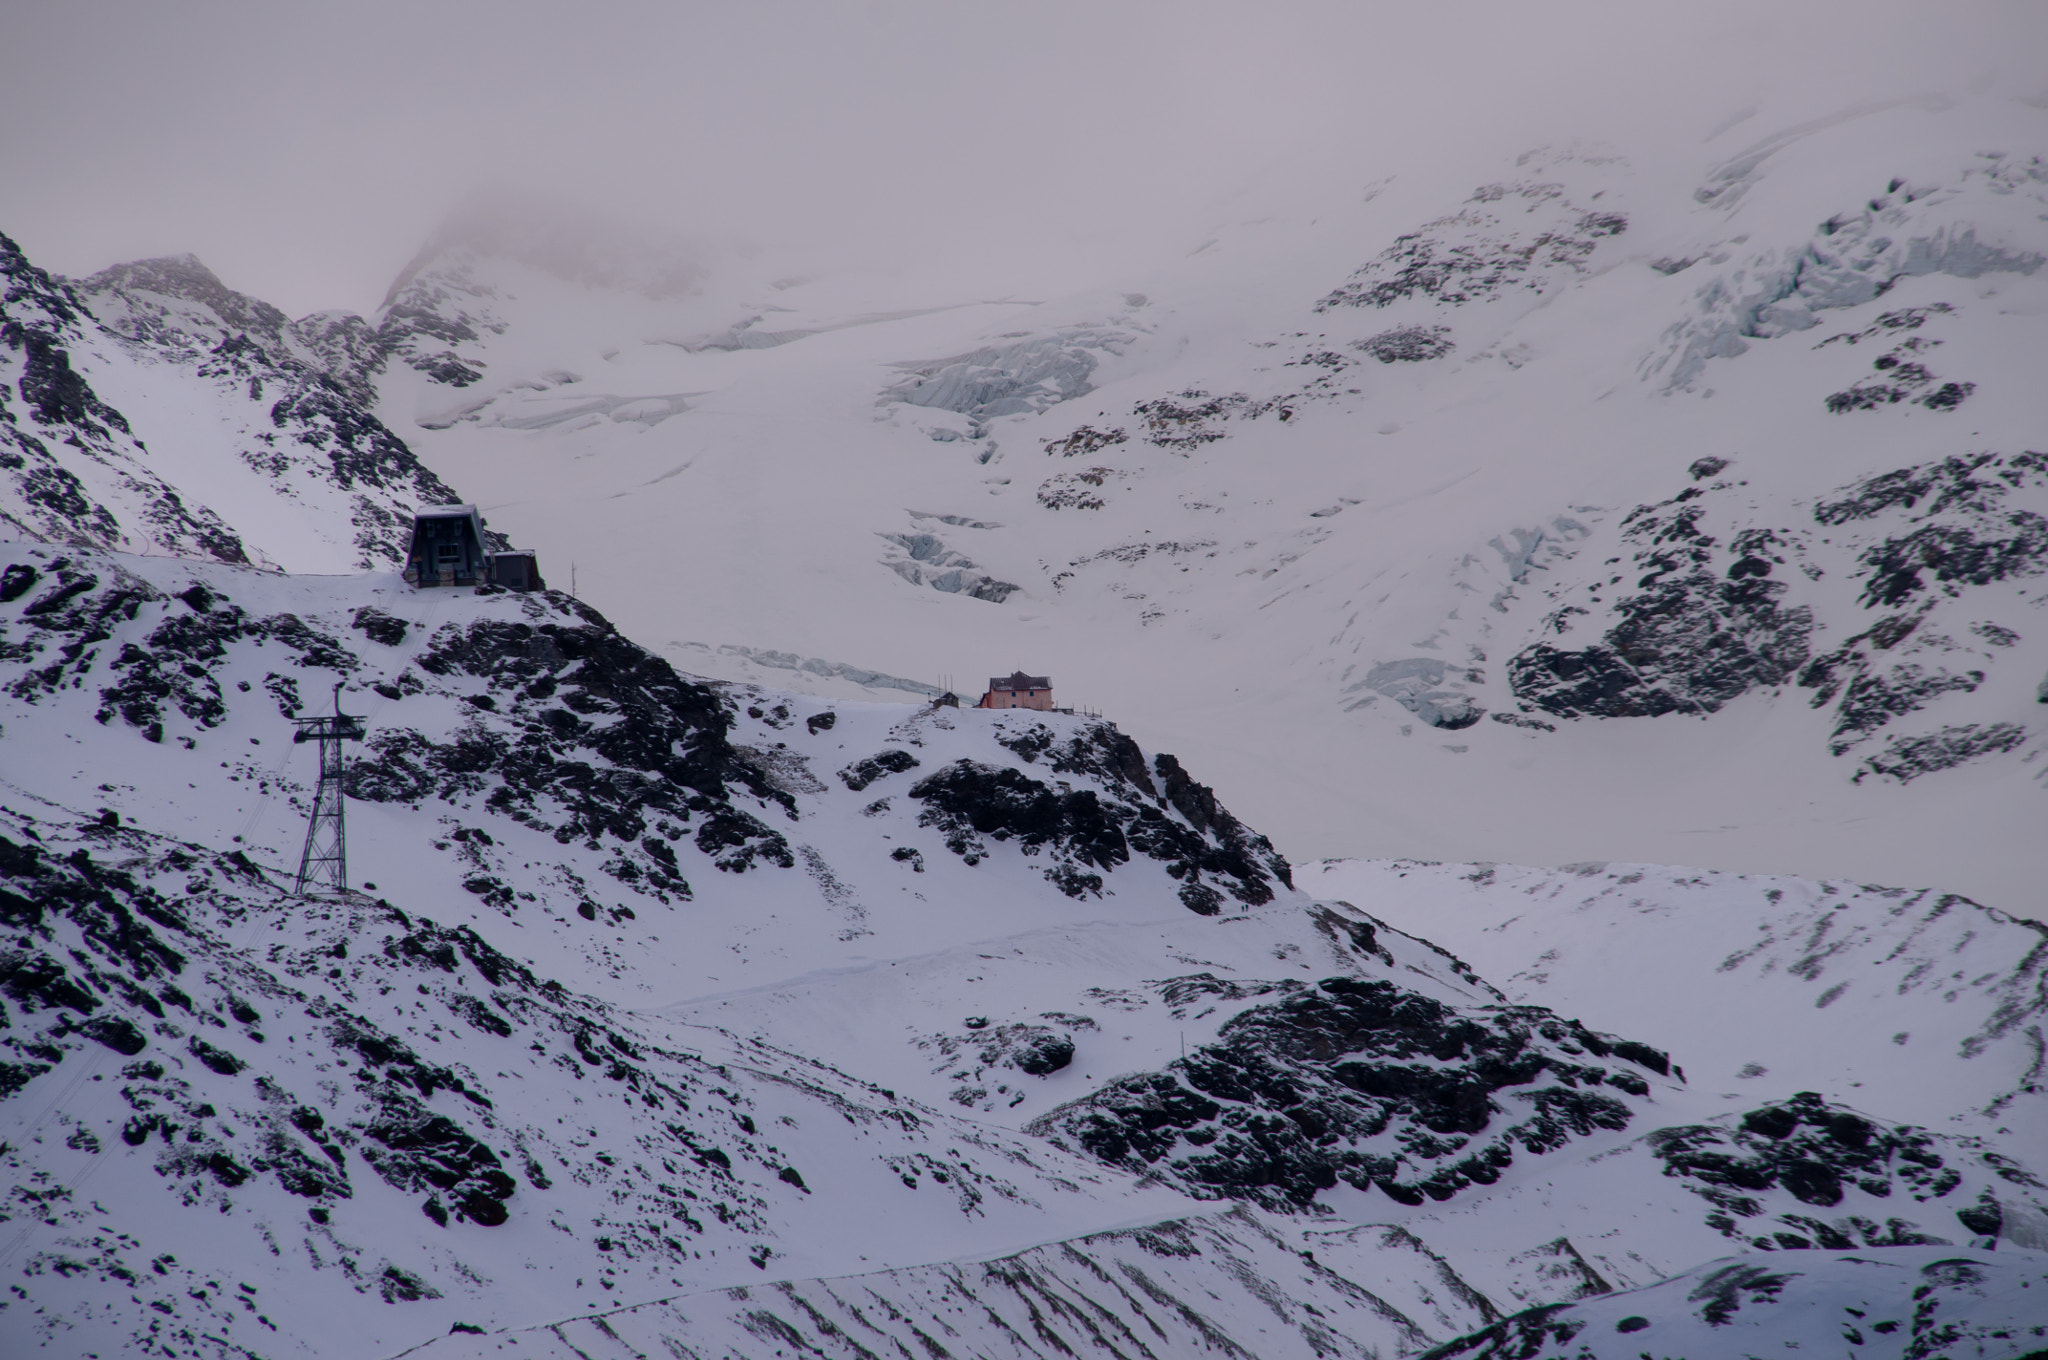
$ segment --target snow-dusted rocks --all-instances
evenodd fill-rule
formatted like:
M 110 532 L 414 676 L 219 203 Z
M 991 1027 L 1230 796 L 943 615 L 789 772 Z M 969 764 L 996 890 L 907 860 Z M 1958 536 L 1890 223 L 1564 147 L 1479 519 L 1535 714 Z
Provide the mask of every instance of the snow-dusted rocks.
M 367 388 L 336 381 L 327 366 L 358 340 L 329 318 L 299 328 L 269 305 L 231 291 L 191 256 L 123 264 L 74 285 L 53 280 L 6 242 L 0 249 L 7 286 L 0 321 L 22 407 L 0 401 L 10 471 L 4 511 L 17 528 L 56 542 L 264 564 L 295 570 L 361 570 L 396 564 L 406 551 L 413 508 L 458 497 L 366 408 Z
M 12 758 L 0 826 L 0 1114 L 7 1122 L 7 1339 L 86 1351 L 302 1354 L 621 1346 L 663 1336 L 766 1355 L 799 1339 L 925 1337 L 1022 1353 L 1135 1335 L 1253 1354 L 1411 1354 L 1541 1307 L 1672 1277 L 1737 1245 L 1790 1261 L 1933 1242 L 2026 1251 L 2048 1224 L 2022 1123 L 2037 1105 L 2038 933 L 1978 908 L 1865 892 L 1846 916 L 1830 890 L 1786 881 L 1676 933 L 1664 973 L 1532 996 L 1526 966 L 1480 954 L 1471 926 L 1583 879 L 1394 867 L 1303 897 L 1284 860 L 1176 762 L 1093 718 L 825 701 L 684 677 L 565 595 L 405 590 L 390 577 L 296 578 L 232 567 L 18 544 L 0 578 L 0 724 Z M 351 861 L 362 891 L 336 900 L 286 895 L 310 769 L 288 726 L 339 680 L 371 733 L 351 758 Z M 1639 910 L 1642 877 L 1592 894 L 1585 913 L 1675 915 L 1699 885 L 1671 874 Z M 1800 1014 L 1822 1017 L 1794 1062 L 1754 1043 Z M 1692 938 L 1732 931 L 1765 941 L 1728 964 Z M 1750 1030 L 1700 1026 L 1735 986 Z M 1873 1087 L 1878 1072 L 1913 1074 L 1912 1100 Z
M 1385 309 L 1410 300 L 1452 306 L 1492 300 L 1513 289 L 1541 293 L 1588 272 L 1590 261 L 1605 240 L 1627 231 L 1627 215 L 1576 203 L 1563 184 L 1554 181 L 1520 180 L 1480 186 L 1457 212 L 1403 235 L 1314 306 L 1318 313 L 1341 307 Z M 1411 331 L 1392 341 L 1387 332 L 1376 338 L 1399 358 L 1431 358 L 1442 330 Z M 1549 158 L 1536 154 L 1522 159 L 1542 167 Z
M 351 1299 L 501 1317 L 511 1287 L 536 1317 L 574 1313 L 623 1292 L 758 1279 L 773 1259 L 815 1251 L 775 1205 L 823 1204 L 864 1177 L 959 1223 L 958 1251 L 1008 1216 L 1017 1247 L 1042 1238 L 1037 1216 L 1090 1230 L 1181 1206 L 1077 1155 L 978 1129 L 754 1038 L 633 1013 L 588 991 L 695 988 L 720 954 L 742 966 L 757 928 L 740 899 L 770 913 L 813 900 L 828 930 L 765 940 L 771 954 L 832 955 L 843 937 L 932 930 L 918 920 L 872 920 L 860 897 L 912 870 L 878 851 L 865 869 L 842 857 L 910 816 L 859 817 L 878 789 L 846 790 L 835 866 L 805 835 L 801 867 L 771 817 L 797 832 L 828 790 L 786 744 L 736 747 L 731 725 L 839 746 L 881 735 L 829 709 L 799 723 L 786 703 L 740 706 L 674 673 L 565 596 L 403 593 L 383 578 L 324 583 L 39 548 L 14 554 L 5 626 L 9 749 L 37 748 L 35 790 L 11 794 L 5 836 L 7 1050 L 0 1082 L 25 1124 L 8 1151 L 18 1192 L 9 1215 L 37 1209 L 36 1243 L 17 1238 L 37 1302 L 4 1323 L 54 1343 L 113 1349 L 182 1348 L 228 1334 L 261 1353 L 316 1353 L 339 1334 L 374 1352 L 422 1338 L 420 1322 L 380 1313 L 345 1327 Z M 357 871 L 390 895 L 295 902 L 274 886 L 297 835 L 287 813 L 267 846 L 245 835 L 295 779 L 235 753 L 283 736 L 322 677 L 348 681 L 374 714 L 371 739 L 351 770 Z M 132 753 L 119 810 L 68 813 L 73 741 Z M 1067 898 L 1003 861 L 955 871 L 996 887 L 1007 909 Z M 903 1222 L 898 1244 L 862 1243 L 873 1262 L 918 1260 L 949 1232 Z M 1183 836 L 1231 835 L 1236 824 L 1183 776 L 1170 787 L 1203 823 Z M 955 720 L 930 709 L 895 712 L 897 740 L 927 746 Z M 105 1159 L 119 1162 L 97 1201 L 74 1200 L 67 1188 Z M 1131 892 L 1190 918 L 1160 868 Z M 1057 1044 L 1023 1044 L 1019 1069 L 1057 1072 Z M 885 786 L 909 767 L 898 746 L 866 765 Z M 196 1239 L 174 1226 L 196 1212 L 227 1224 Z M 831 1247 L 815 1264 L 844 1272 L 863 1258 Z M 262 789 L 251 816 L 233 803 L 245 777 Z M 535 956 L 523 938 L 535 928 L 559 943 Z M 732 900 L 717 885 L 778 879 Z M 1042 723 L 1010 738 L 1046 752 Z M 110 1200 L 146 1206 L 135 1220 L 103 1209 Z M 74 1098 L 97 1075 L 106 1100 Z M 491 941 L 520 936 L 520 959 Z M 888 1147 L 869 1158 L 863 1128 Z
M 14 1020 L 0 1084 L 27 1120 L 6 1153 L 23 1301 L 0 1324 L 17 1341 L 104 1352 L 326 1354 L 336 1343 L 378 1354 L 446 1328 L 450 1319 L 574 1312 L 685 1281 L 754 1277 L 779 1255 L 812 1253 L 787 1226 L 791 1207 L 933 1179 L 933 1190 L 893 1210 L 962 1224 L 1010 1218 L 1013 1232 L 1102 1176 L 1047 1149 L 1025 1149 L 749 1038 L 651 1027 L 505 958 L 468 926 L 447 929 L 366 897 L 310 904 L 283 898 L 249 862 L 113 823 L 75 826 L 13 812 L 0 835 L 0 904 L 19 943 L 0 963 Z M 383 1310 L 344 1321 L 361 1300 L 418 1307 L 437 1322 Z
M 80 366 L 97 328 L 70 291 L 29 262 L 12 242 L 0 236 L 0 273 L 5 289 L 0 306 L 0 362 L 6 365 L 0 388 L 0 451 L 7 480 L 7 499 L 0 511 L 15 530 L 62 543 L 141 549 L 150 546 L 234 563 L 248 560 L 243 542 L 215 511 L 203 504 L 188 506 L 183 495 L 159 473 L 126 417 L 106 403 Z
M 1449 1199 L 1467 1186 L 1493 1184 L 1517 1156 L 1537 1157 L 1599 1130 L 1623 1130 L 1637 1113 L 1630 1099 L 1649 1094 L 1645 1072 L 1669 1076 L 1669 1059 L 1643 1044 L 1597 1035 L 1540 1010 L 1461 1009 L 1382 978 L 1336 977 L 1277 1002 L 1250 1007 L 1223 1026 L 1216 1040 L 1158 1074 L 1122 1078 L 1084 1101 L 1047 1115 L 1032 1127 L 1062 1136 L 1112 1163 L 1174 1177 L 1196 1194 L 1241 1197 L 1276 1205 L 1305 1205 L 1340 1182 L 1408 1204 Z M 1364 950 L 1373 946 L 1371 925 L 1359 924 Z
M 1296 870 L 1306 892 L 1359 904 L 1401 928 L 1428 935 L 1495 982 L 1513 1003 L 1545 1006 L 1599 1028 L 1622 1028 L 1674 1054 L 1698 1089 L 1732 1103 L 1819 1091 L 1892 1119 L 1970 1135 L 2038 1130 L 2048 1109 L 2048 1075 L 2040 1035 L 2048 1014 L 2048 929 L 1950 894 L 1635 865 L 1590 864 L 1554 869 L 1344 860 Z
M 799 1348 L 822 1354 L 934 1353 L 1046 1358 L 1092 1353 L 1160 1356 L 1213 1353 L 1287 1360 L 1355 1359 L 1411 1353 L 1434 1337 L 1495 1318 L 1498 1310 L 1412 1238 L 1375 1257 L 1370 1278 L 1351 1277 L 1300 1246 L 1284 1226 L 1242 1208 L 1046 1245 L 1012 1255 L 824 1280 L 801 1280 L 669 1299 L 502 1336 L 450 1335 L 420 1349 L 422 1360 L 496 1356 L 507 1343 L 536 1360 L 628 1360 L 670 1343 L 703 1353 L 764 1356 Z
M 1864 603 L 1865 551 L 1933 526 L 1911 551 L 1947 551 L 1955 514 L 1905 507 L 1833 525 L 1814 516 L 1874 479 L 1993 454 L 2007 472 L 2041 442 L 2028 356 L 2042 347 L 2041 170 L 2023 104 L 1961 97 L 1732 121 L 1701 144 L 1557 144 L 1485 165 L 1322 167 L 1332 187 L 1310 207 L 1273 189 L 1140 272 L 1031 293 L 672 245 L 528 204 L 472 204 L 432 237 L 375 311 L 287 320 L 171 259 L 108 270 L 89 303 L 111 326 L 188 332 L 199 355 L 238 337 L 324 377 L 457 487 L 492 487 L 493 523 L 581 572 L 579 590 L 634 635 L 730 679 L 773 682 L 774 657 L 801 659 L 789 682 L 843 698 L 893 697 L 857 676 L 936 679 L 1029 639 L 1035 666 L 1075 677 L 1075 694 L 1194 761 L 1295 856 L 1371 852 L 1555 862 L 1616 855 L 1939 884 L 2020 910 L 2025 875 L 1985 842 L 2019 835 L 2041 784 L 2033 685 L 2048 666 L 2024 532 L 1966 525 L 1972 543 L 2013 542 L 2003 570 L 1885 649 L 1897 607 Z M 222 488 L 168 477 L 194 521 L 207 508 L 257 557 L 284 562 Z M 207 360 L 224 392 L 262 377 L 264 421 L 286 383 L 239 351 Z M 95 395 L 162 453 L 149 410 L 78 361 Z M 366 436 L 296 401 L 286 415 L 362 452 Z M 1692 770 L 1681 798 L 1663 798 L 1616 768 Z M 2041 513 L 2029 481 L 1985 513 Z M 1847 652 L 1833 697 L 1801 678 Z M 325 483 L 300 468 L 279 475 L 304 496 Z M 676 591 L 676 580 L 733 580 L 731 589 Z M 1718 827 L 1712 856 L 1690 851 L 1702 826 Z
M 1737 1257 L 1712 1262 L 1651 1287 L 1591 1300 L 1536 1307 L 1424 1354 L 1430 1360 L 1638 1360 L 1641 1355 L 1746 1354 L 1793 1347 L 1821 1350 L 1850 1347 L 1856 1356 L 1904 1360 L 1930 1355 L 2024 1356 L 2034 1354 L 2048 1334 L 2041 1320 L 2040 1293 L 2048 1284 L 2048 1258 L 2029 1252 L 1992 1254 L 1941 1247 L 1898 1251 L 1814 1253 L 1789 1263 L 1780 1258 Z
M 457 215 L 370 313 L 287 318 L 177 257 L 62 284 L 10 254 L 0 352 L 0 492 L 18 542 L 0 556 L 0 967 L 1 1349 L 287 1354 L 986 1354 L 1468 1355 L 1807 1349 L 2019 1357 L 2047 1231 L 2042 938 L 2033 910 L 2048 498 L 2038 430 L 2043 181 L 2007 109 L 1895 100 L 1763 139 L 1626 158 L 1576 147 L 1267 208 L 1141 278 L 1041 301 L 673 247 L 503 204 Z M 406 590 L 389 574 L 320 579 L 235 565 L 376 571 L 412 504 L 450 494 L 465 485 L 579 585 L 569 595 Z M 337 687 L 370 736 L 350 751 L 351 897 L 289 898 L 312 761 L 284 738 Z M 1053 672 L 1083 714 L 973 711 L 922 701 L 995 656 Z M 1279 847 L 1555 862 L 1610 857 L 1817 869 L 1828 881 L 1596 863 L 1553 870 L 1352 860 L 1294 872 Z
M 2048 571 L 2048 485 L 2043 454 L 1982 452 L 1874 475 L 1814 501 L 1803 521 L 1759 523 L 1738 473 L 1716 468 L 1666 502 L 1638 507 L 1623 517 L 1606 579 L 1546 592 L 1556 604 L 1544 632 L 1570 640 L 1605 625 L 1597 643 L 1536 642 L 1509 659 L 1509 683 L 1526 708 L 1565 718 L 1711 713 L 1751 689 L 1798 684 L 1813 709 L 1832 708 L 1829 754 L 1864 756 L 1853 779 L 1875 775 L 1903 782 L 1977 758 L 2012 751 L 2027 738 L 2019 721 L 1942 721 L 1969 714 L 1960 704 L 2022 637 L 1996 620 L 2033 593 L 2026 583 Z M 1816 605 L 1835 620 L 1836 645 L 1815 655 Z

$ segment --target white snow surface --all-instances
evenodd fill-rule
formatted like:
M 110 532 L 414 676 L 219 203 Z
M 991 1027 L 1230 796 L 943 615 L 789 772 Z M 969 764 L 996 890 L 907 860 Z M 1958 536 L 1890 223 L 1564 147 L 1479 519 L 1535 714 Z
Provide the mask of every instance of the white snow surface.
M 50 541 L 170 556 L 198 556 L 300 572 L 368 570 L 402 562 L 415 508 L 457 499 L 362 403 L 368 390 L 329 375 L 330 351 L 306 338 L 351 333 L 348 323 L 316 315 L 296 324 L 262 302 L 232 292 L 190 255 L 120 266 L 75 285 L 49 276 L 0 238 L 0 315 L 6 327 L 0 374 L 0 522 Z
M 1149 271 L 1039 296 L 602 237 L 513 204 L 473 206 L 430 240 L 375 314 L 288 318 L 179 257 L 63 282 L 8 254 L 0 389 L 0 985 L 0 1352 L 112 1356 L 1150 1355 L 1580 1357 L 1828 1350 L 2018 1360 L 2048 1345 L 2048 938 L 2035 867 L 2048 661 L 2048 457 L 2036 357 L 2048 342 L 2048 131 L 2040 105 L 1945 93 L 1734 119 L 1702 146 L 1547 144 L 1500 165 L 1343 166 L 1223 210 Z M 409 591 L 393 573 L 410 509 L 462 490 L 569 592 Z M 291 730 L 339 685 L 369 735 L 351 748 L 350 895 L 292 895 L 313 764 Z M 1052 675 L 1064 713 L 988 712 L 930 702 L 1015 667 Z
M 1115 766 L 1073 764 L 1110 730 L 1072 716 L 834 701 L 741 685 L 696 690 L 565 596 L 407 590 L 391 575 L 319 578 L 15 543 L 0 616 L 6 873 L 36 896 L 8 896 L 5 1267 L 16 1288 L 0 1318 L 9 1353 L 266 1355 L 633 1355 L 669 1343 L 711 1354 L 943 1345 L 951 1353 L 1042 1355 L 1104 1343 L 1158 1353 L 1395 1356 L 1480 1333 L 1519 1309 L 1677 1282 L 1636 1308 L 1675 1328 L 1699 1306 L 1684 1273 L 1735 1250 L 1836 1291 L 1843 1245 L 1899 1271 L 1838 1288 L 1905 1312 L 1937 1258 L 2002 1263 L 1957 1295 L 1957 1313 L 1994 1327 L 2047 1239 L 2039 928 L 1953 897 L 1667 870 L 1332 863 L 1201 916 L 1164 860 L 1135 852 L 1086 886 L 1078 842 L 950 833 L 909 790 L 963 760 L 1069 795 L 1141 802 Z M 1102 1152 L 1090 1119 L 1147 1119 L 1129 1091 L 1202 1090 L 1204 1064 L 1252 1062 L 1243 1024 L 1285 1022 L 1303 1001 L 1385 983 L 1427 1012 L 1544 1029 L 1552 1063 L 1597 1061 L 1540 1006 L 1667 1052 L 1605 1057 L 1611 1113 L 1438 1198 L 1364 1182 L 1240 1202 L 1188 1175 L 1191 1137 L 1142 1174 Z M 313 760 L 289 739 L 288 710 L 318 711 L 332 679 L 369 722 L 349 809 L 354 896 L 289 896 Z M 714 713 L 733 723 L 724 795 L 666 813 L 678 791 L 638 772 L 697 743 L 649 754 L 635 734 Z M 1070 1039 L 1070 1061 L 1036 1074 L 1015 1056 L 1038 1034 Z M 554 763 L 501 775 L 545 731 L 563 735 Z M 1778 1176 L 1746 1191 L 1712 1179 L 1728 1157 Z M 704 837 L 724 808 L 749 814 L 738 845 Z M 670 718 L 636 706 L 631 685 L 655 685 Z M 1233 1104 L 1221 1148 L 1262 1117 Z
M 629 631 L 697 671 L 854 698 L 868 673 L 979 692 L 982 676 L 1021 667 L 1053 676 L 1059 700 L 1109 712 L 1146 743 L 1182 752 L 1294 857 L 1411 855 L 1534 864 L 1626 859 L 1936 887 L 2037 916 L 2027 856 L 2042 797 L 2036 693 L 2048 666 L 2038 551 L 1876 599 L 1869 556 L 1925 527 L 1930 500 L 1832 524 L 1817 515 L 1866 478 L 1990 454 L 2008 461 L 2042 445 L 2043 400 L 2029 364 L 2048 339 L 2048 129 L 2032 105 L 1948 96 L 1878 101 L 1819 118 L 1754 111 L 1702 146 L 1546 145 L 1499 165 L 1331 165 L 1323 183 L 1269 186 L 1150 272 L 1032 298 L 956 296 L 918 277 L 806 272 L 800 260 L 707 258 L 686 286 L 637 286 L 469 231 L 440 237 L 376 321 L 427 314 L 470 336 L 446 349 L 475 379 L 455 388 L 395 358 L 374 378 L 383 416 L 431 465 Z M 1661 542 L 1629 529 L 1632 510 L 1700 511 L 1704 577 L 1721 582 L 1761 541 L 1778 610 L 1804 620 L 1761 665 L 1706 694 L 1606 717 L 1545 707 L 1513 663 L 1536 646 L 1596 647 L 1648 592 Z M 1917 623 L 1909 640 L 1863 651 L 1891 698 L 1843 733 L 1840 689 L 1804 683 L 1808 668 L 1893 617 Z M 1706 667 L 1702 628 L 1626 652 L 1681 671 Z M 2029 473 L 1994 514 L 2042 516 L 2048 495 Z M 1718 642 L 1755 643 L 1755 618 L 1721 613 Z

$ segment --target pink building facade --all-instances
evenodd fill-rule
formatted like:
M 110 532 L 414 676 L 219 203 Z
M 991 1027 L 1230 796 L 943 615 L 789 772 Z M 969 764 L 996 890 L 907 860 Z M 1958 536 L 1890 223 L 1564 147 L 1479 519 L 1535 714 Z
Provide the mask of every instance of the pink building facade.
M 976 707 L 988 709 L 1024 708 L 1045 711 L 1053 710 L 1052 688 L 1049 677 L 1031 676 L 1019 671 L 1008 677 L 992 677 L 987 691 Z

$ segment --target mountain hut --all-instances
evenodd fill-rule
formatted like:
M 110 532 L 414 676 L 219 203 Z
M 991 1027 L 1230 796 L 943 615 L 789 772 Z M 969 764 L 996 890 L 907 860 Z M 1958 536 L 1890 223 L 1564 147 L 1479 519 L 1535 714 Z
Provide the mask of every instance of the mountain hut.
M 1019 671 L 1008 677 L 992 677 L 987 691 L 977 705 L 978 709 L 994 709 L 1026 708 L 1043 711 L 1053 711 L 1052 689 L 1049 677 L 1031 676 Z

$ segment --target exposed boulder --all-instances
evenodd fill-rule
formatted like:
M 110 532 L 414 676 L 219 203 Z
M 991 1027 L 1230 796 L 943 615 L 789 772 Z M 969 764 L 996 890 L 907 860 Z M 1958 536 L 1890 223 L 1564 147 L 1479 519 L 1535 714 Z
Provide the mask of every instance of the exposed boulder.
M 1217 1039 L 1157 1072 L 1119 1078 L 1088 1098 L 1042 1116 L 1031 1128 L 1073 1142 L 1111 1163 L 1168 1177 L 1198 1197 L 1240 1197 L 1278 1208 L 1300 1207 L 1340 1181 L 1362 1190 L 1376 1187 L 1402 1203 L 1449 1199 L 1468 1185 L 1493 1183 L 1516 1156 L 1547 1153 L 1596 1130 L 1623 1130 L 1650 1089 L 1643 1072 L 1669 1074 L 1668 1058 L 1648 1046 L 1597 1034 L 1538 1008 L 1495 1006 L 1462 1010 L 1387 981 L 1336 976 L 1278 1002 L 1254 1006 L 1224 1024 Z
M 1096 722 L 1061 743 L 1044 724 L 1007 728 L 997 739 L 1029 763 L 1043 759 L 1056 774 L 1085 775 L 1101 782 L 1105 790 L 1054 788 L 1011 767 L 990 766 L 963 759 L 913 785 L 909 796 L 927 804 L 919 823 L 945 832 L 948 847 L 973 866 L 989 855 L 988 842 L 1015 841 L 1027 856 L 1049 850 L 1053 862 L 1045 876 L 1072 897 L 1101 893 L 1104 874 L 1129 861 L 1134 853 L 1160 861 L 1179 884 L 1182 903 L 1203 916 L 1219 913 L 1226 895 L 1250 907 L 1272 900 L 1275 882 L 1291 887 L 1291 871 L 1266 838 L 1248 830 L 1217 802 L 1212 791 L 1189 777 L 1172 755 L 1158 754 L 1149 772 L 1137 745 L 1109 724 Z

